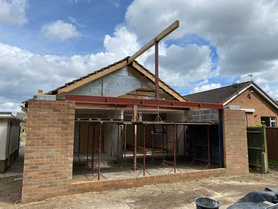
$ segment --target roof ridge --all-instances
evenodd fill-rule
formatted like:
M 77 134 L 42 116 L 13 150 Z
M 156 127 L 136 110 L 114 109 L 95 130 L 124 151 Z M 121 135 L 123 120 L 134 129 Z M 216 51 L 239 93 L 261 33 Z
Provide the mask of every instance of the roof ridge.
M 246 82 L 238 83 L 234 83 L 230 85 L 216 88 L 208 90 L 198 92 L 191 94 L 184 95 L 184 97 L 191 95 L 196 95 L 197 94 L 209 92 L 214 91 L 219 89 L 223 89 L 231 87 L 236 84 L 240 85 L 243 84 L 247 83 L 251 84 L 255 82 L 251 81 L 248 81 Z

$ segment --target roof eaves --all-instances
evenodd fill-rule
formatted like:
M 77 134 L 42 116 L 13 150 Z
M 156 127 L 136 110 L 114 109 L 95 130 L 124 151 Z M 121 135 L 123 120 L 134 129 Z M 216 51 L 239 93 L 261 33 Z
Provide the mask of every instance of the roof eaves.
M 253 81 L 246 81 L 248 82 L 239 83 L 235 83 L 232 85 L 226 87 L 230 87 L 235 85 L 239 85 L 240 87 L 239 89 L 230 95 L 226 98 L 223 99 L 221 103 L 224 105 L 224 106 L 235 98 L 248 88 L 251 86 L 249 85 L 253 83 Z
M 223 106 L 227 105 L 227 104 L 241 94 L 251 86 L 253 84 L 250 84 L 250 85 L 244 88 L 239 89 L 239 90 L 240 91 L 236 92 L 229 97 L 225 100 L 223 102 Z
M 73 84 L 82 80 L 89 77 L 94 75 L 111 67 L 126 61 L 126 63 L 129 58 L 129 56 L 119 61 L 109 65 L 109 66 L 104 67 L 99 70 L 93 72 L 89 74 L 87 74 L 87 75 L 74 80 L 64 84 L 64 85 L 57 88 L 48 92 L 49 93 L 45 93 L 49 95 L 58 94 L 58 91 Z
M 263 90 L 255 83 L 252 81 L 247 83 L 249 84 L 248 85 L 241 88 L 241 90 L 237 93 L 233 94 L 229 99 L 224 102 L 223 103 L 224 107 L 226 105 L 236 97 L 243 93 L 246 90 L 251 87 L 252 87 L 262 96 L 267 100 L 277 109 L 278 109 L 278 105 L 275 100 L 274 100 Z
M 263 97 L 264 97 L 274 106 L 278 109 L 278 105 L 275 100 L 271 98 L 268 94 L 257 85 L 255 83 L 251 84 Z

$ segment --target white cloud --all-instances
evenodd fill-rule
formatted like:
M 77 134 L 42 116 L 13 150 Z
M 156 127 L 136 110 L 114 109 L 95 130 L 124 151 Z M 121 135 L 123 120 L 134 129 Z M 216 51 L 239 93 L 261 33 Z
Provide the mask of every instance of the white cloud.
M 44 35 L 45 37 L 50 38 L 59 39 L 63 41 L 67 40 L 68 39 L 75 38 L 81 36 L 81 33 L 78 31 L 77 30 L 75 26 L 69 23 L 67 23 L 61 20 L 57 20 L 54 22 L 45 24 L 42 28 L 41 31 Z
M 131 55 L 131 54 L 136 52 L 137 50 L 141 48 L 141 47 L 137 41 L 137 36 L 134 34 L 128 31 L 123 25 L 116 27 L 114 34 L 114 37 L 110 37 L 109 35 L 106 35 L 104 41 L 104 45 L 108 53 L 121 54 L 125 56 Z
M 110 1 L 117 9 L 120 5 L 119 0 L 110 0 Z
M 213 63 L 211 62 L 211 58 L 209 57 L 210 51 L 209 47 L 205 46 L 188 45 L 184 47 L 181 47 L 176 45 L 172 45 L 167 49 L 163 49 L 165 50 L 165 54 L 159 57 L 160 78 L 168 84 L 174 86 L 180 87 L 189 86 L 190 82 L 194 82 L 205 79 L 217 76 L 218 74 L 217 70 L 212 70 Z M 146 67 L 154 72 L 154 55 L 147 57 L 145 63 Z
M 0 104 L 0 112 L 12 112 L 15 116 L 16 114 L 16 112 L 21 112 L 21 107 L 20 109 L 19 103 L 13 102 L 1 102 L 4 100 L 1 100 Z M 1 96 L 0 98 L 1 99 Z
M 267 83 L 263 88 L 264 91 L 271 97 L 276 101 L 278 101 L 278 90 L 273 90 L 273 88 L 271 88 Z
M 278 57 L 278 48 L 276 43 L 278 43 L 278 5 L 275 0 L 263 0 L 259 1 L 247 0 L 243 1 L 239 0 L 214 0 L 208 1 L 204 0 L 186 1 L 182 0 L 170 1 L 165 1 L 162 3 L 158 0 L 148 1 L 150 0 L 135 0 L 128 8 L 125 16 L 126 20 L 127 28 L 137 34 L 139 42 L 146 42 L 150 40 L 165 28 L 177 19 L 180 20 L 180 27 L 165 39 L 185 38 L 190 34 L 195 34 L 209 41 L 210 45 L 215 46 L 220 57 L 218 70 L 221 74 L 222 78 L 225 77 L 229 79 L 244 74 L 253 74 L 254 78 L 260 79 L 265 82 L 270 76 L 267 72 L 273 72 L 271 81 L 278 77 L 278 71 L 275 72 L 271 69 L 277 65 Z
M 16 96 L 23 95 L 28 98 L 40 89 L 47 91 L 51 90 L 71 80 L 85 75 L 110 64 L 136 52 L 145 43 L 149 41 L 165 28 L 177 19 L 180 20 L 180 27 L 164 40 L 183 38 L 177 41 L 185 40 L 186 45 L 178 46 L 176 41 L 169 46 L 162 41 L 159 46 L 159 60 L 160 78 L 168 84 L 181 89 L 189 88 L 194 83 L 198 83 L 192 92 L 202 91 L 222 86 L 219 81 L 209 84 L 208 79 L 213 78 L 219 78 L 221 73 L 221 78 L 230 79 L 240 76 L 242 80 L 245 75 L 252 74 L 256 83 L 269 86 L 268 93 L 278 99 L 278 92 L 273 87 L 273 83 L 278 83 L 278 44 L 278 15 L 275 1 L 267 0 L 256 1 L 250 0 L 243 1 L 239 0 L 213 0 L 208 2 L 204 0 L 186 1 L 182 0 L 166 1 L 162 3 L 158 0 L 135 0 L 127 9 L 124 24 L 116 26 L 113 36 L 106 35 L 103 42 L 105 51 L 94 54 L 89 54 L 84 56 L 78 55 L 68 57 L 49 55 L 42 56 L 37 54 L 4 44 L 0 44 L 0 69 L 5 69 L 0 71 L 0 95 L 6 95 L 5 98 L 9 98 L 6 92 Z M 69 17 L 71 24 L 60 20 L 44 25 L 41 31 L 46 37 L 64 40 L 81 36 L 75 26 L 81 27 L 74 18 Z M 215 46 L 220 57 L 219 65 L 215 66 L 211 58 L 211 50 L 209 46 L 191 44 L 190 39 L 186 40 L 192 33 L 206 40 L 210 46 Z M 136 59 L 149 70 L 154 71 L 154 48 L 152 48 Z M 13 97 L 11 101 L 5 101 L 1 104 L 16 103 Z M 73 3 L 78 3 L 80 0 L 68 0 Z
M 5 97 L 0 96 L 0 112 L 12 112 L 15 116 L 16 114 L 16 112 L 20 112 L 21 110 L 21 106 L 20 108 L 19 103 L 16 99 L 12 98 L 8 101 L 7 100 Z
M 221 84 L 219 83 L 210 83 L 212 84 L 208 84 L 200 86 L 195 87 L 190 93 L 190 94 L 200 92 L 209 90 L 219 88 L 221 87 Z
M 67 1 L 73 4 L 74 2 L 75 4 L 81 2 L 86 2 L 90 3 L 92 1 L 90 0 L 69 0 Z
M 9 0 L 11 1 L 5 0 L 0 0 L 0 23 L 22 25 L 28 22 L 28 20 L 26 16 L 26 10 L 28 6 L 28 0 Z
M 84 56 L 76 55 L 69 57 L 50 55 L 43 55 L 35 54 L 26 50 L 11 46 L 6 44 L 0 43 L 0 94 L 3 98 L 0 103 L 0 111 L 14 111 L 15 108 L 18 112 L 18 104 L 27 99 L 30 99 L 40 89 L 47 92 L 56 88 L 68 82 L 88 74 L 117 61 L 135 52 L 141 46 L 136 42 L 137 37 L 128 31 L 123 27 L 116 27 L 114 37 L 106 36 L 104 42 L 105 52 L 101 52 L 96 54 L 89 54 Z

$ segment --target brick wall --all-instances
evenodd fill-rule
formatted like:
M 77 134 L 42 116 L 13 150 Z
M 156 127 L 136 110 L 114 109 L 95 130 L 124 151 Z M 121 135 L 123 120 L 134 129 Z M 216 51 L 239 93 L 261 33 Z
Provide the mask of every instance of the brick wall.
M 247 133 L 245 123 L 245 112 L 241 110 L 223 110 L 223 123 L 224 145 L 224 158 L 225 168 L 227 168 L 228 174 L 233 175 L 245 174 L 249 173 L 248 152 L 247 137 Z
M 169 174 L 150 176 L 143 176 L 135 178 L 128 178 L 112 180 L 102 181 L 91 181 L 75 182 L 71 185 L 69 190 L 69 194 L 89 192 L 92 191 L 102 191 L 106 190 L 126 188 L 135 187 L 139 187 L 145 185 L 149 185 L 163 183 L 169 183 L 181 181 L 195 180 L 198 179 L 210 177 L 214 177 L 226 175 L 226 169 L 221 168 L 219 169 L 215 169 L 198 171 L 183 173 Z
M 278 113 L 277 109 L 276 109 L 263 97 L 253 88 L 249 88 L 244 92 L 229 103 L 225 106 L 235 105 L 239 106 L 243 109 L 255 109 L 255 113 L 247 113 L 247 125 L 250 126 L 254 126 L 257 124 L 261 124 L 261 116 L 265 116 L 269 117 L 272 116 L 277 117 Z M 251 99 L 249 99 L 248 94 L 251 94 Z M 256 117 L 254 116 L 257 115 Z
M 226 168 L 214 169 L 184 173 L 180 173 L 165 175 L 150 176 L 102 181 L 72 182 L 72 170 L 74 131 L 74 126 L 75 108 L 74 103 L 63 101 L 53 101 L 29 100 L 25 154 L 24 171 L 22 198 L 22 203 L 40 200 L 55 196 L 94 191 L 98 191 L 131 187 L 161 183 L 166 183 L 203 178 L 213 176 L 244 174 L 248 173 L 248 165 L 247 142 L 244 111 L 224 110 L 223 114 L 224 118 L 223 122 L 225 163 Z
M 60 101 L 30 100 L 28 102 L 28 111 L 27 130 L 24 165 L 22 198 L 22 203 L 24 203 L 62 194 L 68 192 L 68 185 L 71 180 L 72 176 L 73 147 L 74 133 L 74 125 L 75 111 L 74 104 L 70 102 Z

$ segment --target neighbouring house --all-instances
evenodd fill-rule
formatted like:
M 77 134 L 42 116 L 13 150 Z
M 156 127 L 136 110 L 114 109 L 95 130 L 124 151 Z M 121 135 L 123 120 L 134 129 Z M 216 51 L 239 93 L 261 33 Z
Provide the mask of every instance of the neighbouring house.
M 186 180 L 225 175 L 245 174 L 249 172 L 248 165 L 247 142 L 245 122 L 245 111 L 224 109 L 222 104 L 217 104 L 197 102 L 190 102 L 161 80 L 155 83 L 155 75 L 136 61 L 129 61 L 128 57 L 122 60 L 64 85 L 45 94 L 41 91 L 31 99 L 23 103 L 22 107 L 28 114 L 25 152 L 22 197 L 22 203 L 39 200 L 53 196 L 93 191 L 99 191 Z M 195 114 L 203 115 L 197 120 L 189 116 Z M 237 131 L 237 138 L 232 137 Z M 158 91 L 158 98 L 154 98 Z
M 230 109 L 239 109 L 245 111 L 246 122 L 246 126 L 259 126 L 264 123 L 268 127 L 277 127 L 278 105 L 275 100 L 274 100 L 253 81 L 247 81 L 249 82 L 237 83 L 232 85 L 210 90 L 188 95 L 187 94 L 184 98 L 191 102 L 204 102 L 219 104 L 223 104 L 224 107 Z
M 0 173 L 3 173 L 12 165 L 14 161 L 18 156 L 19 152 L 20 134 L 20 125 L 21 119 L 17 118 L 18 117 L 13 116 L 11 112 L 0 112 Z

